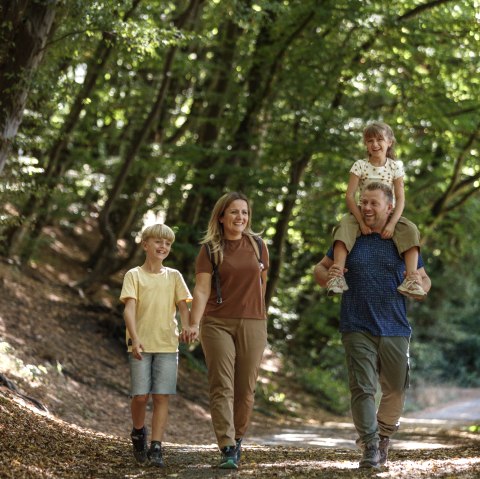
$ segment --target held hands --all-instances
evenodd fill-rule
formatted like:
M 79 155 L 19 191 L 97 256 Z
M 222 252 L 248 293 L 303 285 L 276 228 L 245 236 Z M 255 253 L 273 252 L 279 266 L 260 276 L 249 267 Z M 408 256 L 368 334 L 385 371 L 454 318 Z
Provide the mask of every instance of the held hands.
M 192 343 L 198 339 L 199 335 L 199 326 L 197 325 L 191 325 L 181 330 L 179 340 L 188 344 Z

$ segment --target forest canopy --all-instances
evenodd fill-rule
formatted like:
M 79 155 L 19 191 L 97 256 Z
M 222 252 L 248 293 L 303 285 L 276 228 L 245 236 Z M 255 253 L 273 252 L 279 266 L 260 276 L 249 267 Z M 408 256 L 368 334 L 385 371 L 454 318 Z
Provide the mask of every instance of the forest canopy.
M 313 282 L 312 269 L 329 247 L 332 227 L 347 210 L 344 199 L 350 166 L 365 154 L 361 131 L 369 121 L 382 120 L 392 126 L 397 139 L 396 151 L 406 170 L 406 216 L 417 224 L 422 234 L 422 253 L 434 286 L 425 303 L 409 303 L 409 315 L 413 325 L 412 364 L 418 381 L 449 382 L 464 386 L 478 386 L 480 331 L 476 324 L 479 311 L 480 210 L 478 196 L 480 185 L 480 0 L 396 0 L 388 2 L 352 0 L 210 0 L 5 1 L 0 8 L 0 86 L 1 254 L 22 264 L 31 261 L 49 238 L 46 227 L 54 225 L 72 231 L 82 222 L 93 221 L 98 231 L 98 244 L 93 245 L 86 275 L 80 286 L 86 291 L 99 283 L 110 283 L 115 275 L 139 261 L 138 234 L 147 222 L 164 221 L 175 229 L 177 236 L 170 262 L 183 273 L 193 287 L 194 260 L 214 202 L 225 191 L 240 190 L 252 198 L 254 229 L 262 232 L 271 253 L 268 288 L 270 342 L 292 368 L 302 364 L 298 377 L 333 409 L 341 409 L 345 377 L 337 333 L 339 299 L 330 298 Z

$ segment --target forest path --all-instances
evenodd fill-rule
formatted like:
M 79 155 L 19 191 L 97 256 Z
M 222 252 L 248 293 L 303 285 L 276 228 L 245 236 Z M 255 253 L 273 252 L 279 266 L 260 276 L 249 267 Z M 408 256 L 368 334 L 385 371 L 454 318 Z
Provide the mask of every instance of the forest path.
M 433 449 L 441 447 L 449 447 L 449 437 L 444 435 L 445 430 L 461 430 L 471 425 L 480 423 L 480 388 L 463 391 L 462 398 L 457 398 L 444 404 L 433 406 L 423 410 L 408 414 L 401 418 L 401 428 L 393 441 L 395 448 L 408 450 L 417 449 Z M 307 445 L 311 447 L 341 448 L 356 449 L 355 438 L 355 430 L 351 421 L 343 422 L 326 422 L 321 425 L 311 425 L 280 428 L 266 431 L 255 427 L 251 441 L 263 445 L 289 445 L 296 446 Z M 442 441 L 437 437 L 442 435 Z
M 457 402 L 457 414 L 463 419 L 433 419 L 417 417 L 404 418 L 401 431 L 395 436 L 386 466 L 376 470 L 358 470 L 358 463 L 362 453 L 354 447 L 355 430 L 349 420 L 325 420 L 320 424 L 301 424 L 275 429 L 275 422 L 258 419 L 245 441 L 240 468 L 236 471 L 225 471 L 218 469 L 219 452 L 210 435 L 200 442 L 187 440 L 164 443 L 166 469 L 159 470 L 148 466 L 139 466 L 132 459 L 130 440 L 125 436 L 107 435 L 77 426 L 46 414 L 33 413 L 13 400 L 14 394 L 7 391 L 5 395 L 0 394 L 0 478 L 5 479 L 127 479 L 179 478 L 188 479 L 258 479 L 318 479 L 399 478 L 472 479 L 480 477 L 480 435 L 463 428 L 461 424 L 478 424 L 473 418 L 478 412 L 468 403 L 475 399 L 469 397 Z M 453 404 L 449 403 L 437 409 L 438 416 L 447 410 L 451 416 Z M 466 408 L 473 415 L 470 421 L 463 420 Z M 190 423 L 192 434 L 198 425 L 196 421 Z
M 244 457 L 239 472 L 227 473 L 208 466 L 201 469 L 184 466 L 179 477 L 200 479 L 227 478 L 296 478 L 300 479 L 323 478 L 333 479 L 368 478 L 396 478 L 413 479 L 418 478 L 471 479 L 480 477 L 480 446 L 478 434 L 468 433 L 468 426 L 480 423 L 480 390 L 466 390 L 464 399 L 459 399 L 402 417 L 402 427 L 392 441 L 388 464 L 378 470 L 360 470 L 357 465 L 361 455 L 354 442 L 356 434 L 351 421 L 326 421 L 320 425 L 306 424 L 273 428 L 264 424 L 255 424 L 246 441 Z

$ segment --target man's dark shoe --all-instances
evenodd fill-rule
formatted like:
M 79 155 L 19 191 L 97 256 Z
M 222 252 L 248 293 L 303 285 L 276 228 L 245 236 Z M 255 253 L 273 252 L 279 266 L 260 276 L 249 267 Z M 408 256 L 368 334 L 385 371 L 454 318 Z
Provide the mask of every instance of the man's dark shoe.
M 149 451 L 148 452 L 148 458 L 150 462 L 151 465 L 158 467 L 164 467 L 165 465 L 163 459 L 162 449 L 161 442 L 156 441 L 152 441 L 152 443 Z
M 380 457 L 379 461 L 379 465 L 383 465 L 382 466 L 386 464 L 388 459 L 388 449 L 389 451 L 390 440 L 388 436 L 384 436 L 380 435 L 379 446 L 379 453 Z
M 224 469 L 238 469 L 237 450 L 236 446 L 227 446 L 221 449 L 222 457 L 221 462 L 220 460 L 219 468 Z
M 363 455 L 361 460 L 359 463 L 360 468 L 379 468 L 380 455 L 379 448 L 374 444 L 368 444 L 363 449 Z
M 242 441 L 244 439 L 240 438 L 238 439 L 236 439 L 236 444 L 235 449 L 236 447 L 236 452 L 237 466 L 240 461 L 241 457 L 241 453 Z
M 133 453 L 135 458 L 137 462 L 142 463 L 146 462 L 147 458 L 147 430 L 145 426 L 140 430 L 132 429 L 131 435 L 131 439 L 133 447 Z

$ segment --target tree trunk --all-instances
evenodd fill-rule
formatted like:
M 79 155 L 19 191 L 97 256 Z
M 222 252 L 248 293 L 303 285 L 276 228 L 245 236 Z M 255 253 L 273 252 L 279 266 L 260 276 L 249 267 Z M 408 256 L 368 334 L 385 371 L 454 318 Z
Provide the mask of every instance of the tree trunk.
M 268 278 L 266 294 L 266 304 L 268 308 L 277 286 L 283 262 L 283 251 L 285 243 L 288 226 L 297 196 L 299 184 L 302 179 L 305 170 L 310 160 L 310 156 L 306 155 L 298 159 L 292 161 L 290 168 L 288 191 L 283 201 L 283 208 L 277 223 L 275 233 L 272 239 L 272 252 L 270 260 L 270 265 L 268 273 Z
M 0 173 L 2 172 L 11 150 L 11 144 L 17 133 L 22 120 L 29 89 L 29 83 L 33 73 L 39 65 L 45 52 L 44 48 L 50 33 L 54 18 L 57 2 L 53 0 L 41 2 L 24 0 L 13 2 L 5 2 L 1 8 L 2 18 L 0 28 L 0 42 L 2 43 L 0 57 Z
M 275 40 L 271 38 L 271 24 L 274 18 L 273 14 L 269 15 L 271 22 L 263 25 L 257 38 L 255 52 L 252 56 L 255 60 L 248 74 L 247 81 L 248 88 L 247 103 L 245 113 L 234 135 L 232 150 L 234 154 L 232 164 L 238 167 L 253 166 L 258 148 L 252 149 L 257 146 L 259 118 L 264 105 L 271 92 L 273 82 L 281 62 L 290 46 L 314 18 L 315 12 L 309 12 L 299 23 L 297 27 L 289 34 L 278 48 Z M 247 190 L 246 186 L 241 179 L 235 177 L 230 185 L 232 189 Z M 265 54 L 265 50 L 279 48 L 270 62 L 266 63 L 263 59 L 271 56 Z
M 198 129 L 198 137 L 196 145 L 205 151 L 205 155 L 197 164 L 192 167 L 196 170 L 194 187 L 190 189 L 188 197 L 183 203 L 183 208 L 177 210 L 177 214 L 169 212 L 167 216 L 169 221 L 179 225 L 184 224 L 186 228 L 180 228 L 178 241 L 195 244 L 199 240 L 191 235 L 191 226 L 197 224 L 200 219 L 208 218 L 218 195 L 217 191 L 213 192 L 210 186 L 212 181 L 209 176 L 209 172 L 219 165 L 220 161 L 211 151 L 217 142 L 221 128 L 221 120 L 227 100 L 227 93 L 232 80 L 232 71 L 235 53 L 242 30 L 232 18 L 218 28 L 221 33 L 221 39 L 211 62 L 218 66 L 216 75 L 210 79 L 204 87 L 208 101 L 206 108 L 198 112 L 198 117 L 206 119 Z M 193 266 L 190 259 L 186 258 L 179 266 L 185 274 L 189 274 L 192 270 Z M 206 227 L 206 223 L 202 228 Z
M 75 99 L 54 143 L 47 155 L 48 160 L 45 167 L 45 171 L 40 180 L 46 191 L 40 196 L 37 192 L 32 192 L 22 211 L 23 219 L 22 224 L 6 233 L 7 242 L 10 246 L 8 251 L 9 255 L 19 253 L 23 262 L 31 256 L 35 246 L 35 242 L 49 218 L 49 210 L 51 198 L 51 193 L 61 179 L 69 164 L 61 161 L 73 132 L 77 126 L 81 114 L 85 107 L 85 99 L 90 97 L 99 77 L 102 73 L 115 45 L 115 37 L 105 32 L 86 70 L 86 76 L 81 88 Z M 134 0 L 129 11 L 124 14 L 123 22 L 130 17 L 141 0 Z M 30 233 L 29 243 L 24 246 L 23 241 L 29 228 L 33 228 Z
M 114 204 L 118 199 L 133 164 L 141 148 L 149 137 L 152 130 L 156 125 L 165 101 L 166 96 L 171 84 L 171 71 L 174 59 L 178 50 L 178 46 L 173 46 L 168 51 L 164 63 L 161 83 L 154 103 L 147 117 L 140 127 L 132 137 L 133 139 L 127 151 L 119 173 L 116 178 L 112 188 L 109 193 L 107 200 L 99 216 L 99 227 L 102 238 L 96 252 L 91 256 L 97 260 L 89 276 L 78 284 L 82 285 L 89 285 L 107 277 L 117 269 L 117 241 L 118 237 L 111 220 L 111 215 Z M 177 27 L 181 29 L 188 21 L 191 14 L 198 11 L 199 0 L 191 0 L 186 10 L 178 20 Z
M 446 214 L 462 205 L 472 196 L 480 191 L 478 184 L 480 177 L 480 173 L 476 173 L 466 177 L 461 176 L 465 161 L 474 145 L 480 136 L 480 125 L 479 123 L 470 135 L 456 159 L 452 174 L 447 188 L 443 194 L 437 199 L 431 209 L 431 218 L 429 222 L 426 226 L 426 229 L 429 233 L 435 227 Z

